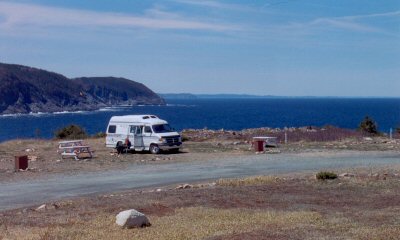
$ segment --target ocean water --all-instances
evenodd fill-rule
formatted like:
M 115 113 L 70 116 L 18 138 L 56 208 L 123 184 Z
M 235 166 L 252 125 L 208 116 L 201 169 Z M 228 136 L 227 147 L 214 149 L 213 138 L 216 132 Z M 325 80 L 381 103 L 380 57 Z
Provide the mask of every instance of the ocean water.
M 52 138 L 57 129 L 70 124 L 77 124 L 83 126 L 90 135 L 99 132 L 104 132 L 111 116 L 117 115 L 140 114 L 154 114 L 168 121 L 177 131 L 188 128 L 199 129 L 205 128 L 212 129 L 241 130 L 247 128 L 269 127 L 278 128 L 288 127 L 333 125 L 344 128 L 356 129 L 361 120 L 367 115 L 373 118 L 377 123 L 380 131 L 387 132 L 392 128 L 400 126 L 400 98 L 364 98 L 360 99 L 352 98 L 275 98 L 271 99 L 183 99 L 167 100 L 168 106 L 144 106 L 111 108 L 90 112 L 61 113 L 45 114 L 7 115 L 0 116 L 0 142 L 12 139 L 23 138 Z

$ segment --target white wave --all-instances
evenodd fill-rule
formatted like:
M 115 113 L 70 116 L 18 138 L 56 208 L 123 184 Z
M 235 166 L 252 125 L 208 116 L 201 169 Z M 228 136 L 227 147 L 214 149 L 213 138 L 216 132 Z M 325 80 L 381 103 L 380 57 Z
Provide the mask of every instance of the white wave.
M 125 108 L 110 107 L 104 107 L 106 108 L 101 108 L 95 111 L 100 112 L 109 112 L 120 111 L 124 109 Z
M 32 116 L 36 116 L 34 117 L 52 115 L 71 114 L 86 114 L 96 112 L 104 112 L 111 111 L 109 112 L 116 111 L 121 111 L 125 110 L 129 108 L 140 107 L 172 107 L 170 106 L 179 107 L 194 107 L 195 105 L 170 104 L 169 104 L 165 105 L 120 105 L 116 106 L 106 107 L 91 111 L 69 111 L 49 112 L 35 112 L 25 113 L 5 114 L 0 114 L 0 117 L 13 117 Z
M 0 115 L 0 117 L 17 117 L 26 115 L 28 114 L 17 113 L 15 114 L 4 114 Z
M 170 107 L 196 107 L 196 105 L 192 105 L 178 104 L 168 104 L 165 106 Z

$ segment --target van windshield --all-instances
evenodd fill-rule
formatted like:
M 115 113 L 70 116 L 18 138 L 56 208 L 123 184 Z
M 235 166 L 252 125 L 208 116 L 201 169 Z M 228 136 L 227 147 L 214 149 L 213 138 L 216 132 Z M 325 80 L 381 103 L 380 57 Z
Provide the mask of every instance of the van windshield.
M 162 124 L 158 125 L 153 125 L 152 127 L 154 132 L 157 133 L 162 133 L 173 132 L 172 128 L 168 125 L 170 124 Z

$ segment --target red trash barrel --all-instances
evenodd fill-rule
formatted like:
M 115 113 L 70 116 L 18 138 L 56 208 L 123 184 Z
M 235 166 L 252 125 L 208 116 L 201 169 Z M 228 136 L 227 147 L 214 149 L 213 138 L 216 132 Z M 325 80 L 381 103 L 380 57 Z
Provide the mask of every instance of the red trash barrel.
M 255 140 L 254 143 L 255 151 L 260 152 L 264 151 L 264 142 L 266 141 L 262 140 Z
M 25 170 L 28 168 L 28 156 L 24 155 L 25 156 L 15 156 L 15 171 L 22 170 L 20 169 Z

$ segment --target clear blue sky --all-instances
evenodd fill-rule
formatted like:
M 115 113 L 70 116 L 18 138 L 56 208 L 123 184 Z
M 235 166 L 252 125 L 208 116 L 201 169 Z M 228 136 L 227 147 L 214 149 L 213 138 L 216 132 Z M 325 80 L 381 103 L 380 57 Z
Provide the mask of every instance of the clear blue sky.
M 303 96 L 400 96 L 400 0 L 279 0 L 250 1 L 194 0 L 135 1 L 127 0 L 0 0 L 0 62 L 13 63 L 32 66 L 60 73 L 68 77 L 91 76 L 115 76 L 128 78 L 143 83 L 155 91 L 162 93 L 186 92 L 195 93 L 240 93 L 264 95 Z

